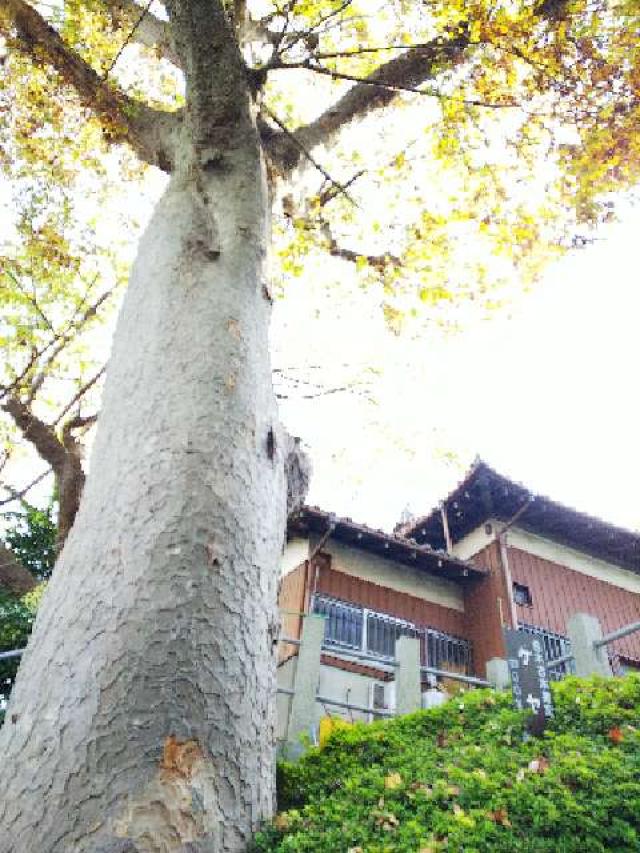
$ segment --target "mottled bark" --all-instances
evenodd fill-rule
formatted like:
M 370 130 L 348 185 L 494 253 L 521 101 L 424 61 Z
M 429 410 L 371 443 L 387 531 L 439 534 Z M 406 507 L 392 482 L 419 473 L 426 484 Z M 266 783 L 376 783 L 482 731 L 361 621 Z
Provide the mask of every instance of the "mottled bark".
M 261 154 L 239 56 L 220 43 L 215 57 L 225 81 L 209 87 L 211 28 L 201 14 L 216 4 L 199 2 L 169 5 L 188 80 L 185 133 L 175 152 L 176 170 L 143 238 L 117 328 L 90 471 L 79 512 L 42 604 L 0 737 L 0 849 L 2 853 L 90 851 L 241 851 L 258 824 L 272 813 L 274 794 L 275 639 L 277 634 L 276 583 L 285 520 L 284 439 L 277 421 L 268 352 L 269 302 L 262 277 L 267 238 L 267 198 Z

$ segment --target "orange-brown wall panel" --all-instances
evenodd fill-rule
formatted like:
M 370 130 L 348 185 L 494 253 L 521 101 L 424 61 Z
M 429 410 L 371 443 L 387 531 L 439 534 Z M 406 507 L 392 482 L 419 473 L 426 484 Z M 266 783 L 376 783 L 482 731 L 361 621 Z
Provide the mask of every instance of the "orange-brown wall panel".
M 466 639 L 464 613 L 405 593 L 393 590 L 331 568 L 323 567 L 319 573 L 317 591 L 321 593 L 424 626 L 431 627 Z
M 306 562 L 300 565 L 283 577 L 279 593 L 278 604 L 281 611 L 281 635 L 299 640 L 302 626 L 302 618 L 301 614 L 305 612 L 307 595 L 308 579 L 308 566 Z M 297 652 L 297 647 L 288 644 L 280 643 L 278 651 L 278 661 L 281 662 Z
M 488 575 L 469 584 L 464 590 L 465 620 L 465 634 L 473 642 L 474 668 L 477 676 L 485 677 L 487 661 L 494 657 L 504 658 L 506 653 L 502 632 L 503 620 L 509 620 L 509 601 L 502 568 L 499 545 L 494 542 L 472 557 L 471 562 L 488 570 Z
M 561 634 L 566 634 L 568 619 L 576 612 L 591 613 L 600 619 L 605 633 L 640 619 L 640 594 L 628 591 L 602 580 L 581 573 L 518 549 L 510 547 L 507 552 L 513 581 L 528 586 L 531 593 L 532 606 L 517 606 L 519 621 L 543 627 Z M 640 660 L 640 632 L 617 642 L 612 648 L 615 652 Z

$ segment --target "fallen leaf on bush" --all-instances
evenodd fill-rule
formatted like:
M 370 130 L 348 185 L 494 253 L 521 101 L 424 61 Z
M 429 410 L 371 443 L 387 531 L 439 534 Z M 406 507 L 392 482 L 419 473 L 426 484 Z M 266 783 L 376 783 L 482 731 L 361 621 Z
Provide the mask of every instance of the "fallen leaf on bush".
M 448 740 L 446 734 L 443 732 L 441 732 L 436 735 L 436 745 L 441 748 L 448 746 Z
M 288 815 L 285 813 L 281 813 L 275 816 L 273 823 L 276 829 L 280 831 L 284 831 L 288 829 L 290 823 Z
M 456 803 L 455 802 L 452 808 L 455 815 L 460 815 L 464 814 L 464 810 Z
M 356 847 L 352 847 L 348 849 L 347 853 L 364 853 L 364 851 L 362 847 L 358 846 Z
M 458 796 L 460 793 L 460 788 L 457 786 L 448 786 L 447 789 L 447 794 L 450 796 Z
M 529 763 L 528 768 L 532 772 L 542 774 L 546 773 L 550 765 L 548 760 L 543 756 L 536 759 L 534 759 Z
M 507 827 L 511 827 L 511 823 L 508 816 L 506 809 L 501 808 L 489 813 L 488 815 L 489 819 L 498 824 Z
M 398 787 L 402 784 L 402 778 L 399 773 L 395 772 L 390 774 L 385 778 L 384 783 L 386 789 L 392 790 Z
M 616 727 L 610 729 L 608 733 L 609 739 L 615 744 L 621 743 L 624 739 L 624 735 L 620 728 Z

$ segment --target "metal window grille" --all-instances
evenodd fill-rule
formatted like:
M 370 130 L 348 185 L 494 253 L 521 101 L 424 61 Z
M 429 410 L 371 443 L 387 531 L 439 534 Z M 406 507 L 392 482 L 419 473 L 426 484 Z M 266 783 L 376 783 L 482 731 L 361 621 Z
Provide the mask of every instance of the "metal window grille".
M 325 596 L 315 595 L 313 601 L 313 612 L 326 617 L 325 628 L 325 645 L 338 648 L 342 647 L 351 649 L 362 650 L 363 631 L 363 609 Z
M 538 626 L 535 626 L 524 623 L 518 623 L 519 630 L 535 635 L 542 641 L 544 653 L 544 658 L 546 662 L 551 661 L 571 653 L 571 644 L 569 639 L 565 636 L 548 630 Z M 556 667 L 549 669 L 549 678 L 552 680 L 559 680 L 566 676 L 575 673 L 575 665 L 573 661 L 569 661 Z
M 421 639 L 422 665 L 470 675 L 472 670 L 471 644 L 465 640 L 428 627 L 420 627 L 410 622 L 322 595 L 315 594 L 313 601 L 312 612 L 326 616 L 325 645 L 332 648 L 356 649 L 376 656 L 382 660 L 395 658 L 396 640 L 403 635 Z

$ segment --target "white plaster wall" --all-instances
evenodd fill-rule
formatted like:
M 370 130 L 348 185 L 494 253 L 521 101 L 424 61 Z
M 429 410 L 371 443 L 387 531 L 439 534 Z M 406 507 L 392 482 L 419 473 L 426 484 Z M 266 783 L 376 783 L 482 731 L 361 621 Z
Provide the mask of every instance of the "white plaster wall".
M 464 610 L 462 591 L 461 587 L 453 581 L 442 579 L 410 567 L 346 545 L 331 539 L 324 548 L 333 558 L 332 567 L 337 570 L 382 586 L 460 611 Z
M 564 566 L 572 570 L 603 581 L 628 591 L 640 594 L 640 575 L 526 531 L 517 527 L 512 527 L 506 533 L 508 545 L 544 559 Z M 457 543 L 453 549 L 453 553 L 462 559 L 467 559 L 476 554 L 496 539 L 497 532 L 504 526 L 502 522 L 490 520 L 491 532 L 487 535 L 484 524 L 473 531 Z
M 308 538 L 300 538 L 296 537 L 288 541 L 285 545 L 281 561 L 281 575 L 286 575 L 306 560 L 309 556 L 310 551 Z
M 320 679 L 319 694 L 326 697 L 367 707 L 371 705 L 370 698 L 371 685 L 375 683 L 375 679 L 322 664 L 320 670 Z M 347 720 L 367 720 L 366 714 L 330 705 L 324 706 L 317 702 L 317 724 L 324 715 L 338 716 Z

